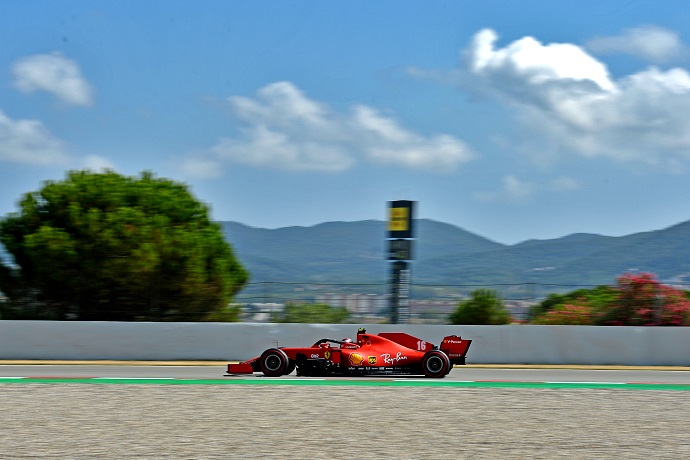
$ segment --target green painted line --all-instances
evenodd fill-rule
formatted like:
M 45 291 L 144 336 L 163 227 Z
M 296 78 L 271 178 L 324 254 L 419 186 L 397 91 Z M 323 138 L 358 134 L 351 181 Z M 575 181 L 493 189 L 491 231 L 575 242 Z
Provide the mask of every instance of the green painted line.
M 274 379 L 270 378 L 254 379 L 171 379 L 149 378 L 10 378 L 0 377 L 0 383 L 29 384 L 121 384 L 130 385 L 134 384 L 157 385 L 202 385 L 297 386 L 355 386 L 378 387 L 422 387 L 479 388 L 521 388 L 544 389 L 606 389 L 639 390 L 690 391 L 690 384 L 641 383 L 581 382 L 530 382 L 508 381 L 467 381 L 407 379 L 388 380 L 356 379 Z

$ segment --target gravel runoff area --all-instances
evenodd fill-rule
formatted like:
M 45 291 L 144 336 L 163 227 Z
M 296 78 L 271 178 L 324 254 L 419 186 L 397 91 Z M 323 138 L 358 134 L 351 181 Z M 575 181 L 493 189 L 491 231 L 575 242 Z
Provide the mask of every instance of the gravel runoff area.
M 690 447 L 690 392 L 581 389 L 508 389 L 486 388 L 192 385 L 60 384 L 0 384 L 0 459 L 40 458 L 45 459 L 144 458 L 200 459 L 227 458 L 389 459 L 524 459 L 583 458 L 670 459 L 687 458 Z

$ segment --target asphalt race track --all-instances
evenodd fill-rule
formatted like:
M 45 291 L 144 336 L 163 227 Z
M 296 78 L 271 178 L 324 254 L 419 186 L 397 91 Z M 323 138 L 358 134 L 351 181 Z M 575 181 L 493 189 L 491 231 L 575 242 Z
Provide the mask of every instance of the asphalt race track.
M 166 458 L 213 459 L 217 458 L 442 459 L 550 459 L 557 458 L 590 459 L 671 459 L 686 458 L 690 448 L 690 425 L 687 421 L 690 402 L 690 370 L 618 369 L 500 369 L 468 366 L 455 368 L 446 379 L 423 379 L 415 377 L 393 377 L 333 379 L 242 377 L 222 377 L 224 366 L 22 365 L 0 365 L 0 459 L 43 458 Z

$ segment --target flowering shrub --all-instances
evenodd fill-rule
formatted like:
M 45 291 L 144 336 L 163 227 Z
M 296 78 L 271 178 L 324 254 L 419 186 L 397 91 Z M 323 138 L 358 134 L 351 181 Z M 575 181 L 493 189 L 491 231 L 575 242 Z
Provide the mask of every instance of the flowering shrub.
M 554 325 L 589 325 L 593 324 L 593 320 L 595 315 L 593 307 L 585 301 L 580 305 L 570 304 L 566 304 L 560 305 L 549 311 L 535 320 L 533 324 Z
M 632 274 L 628 273 L 618 278 L 618 298 L 602 310 L 599 324 L 606 325 L 663 326 L 690 326 L 690 302 L 684 291 L 660 284 L 654 275 L 649 273 Z
M 687 292 L 663 285 L 656 279 L 655 275 L 647 273 L 627 274 L 617 278 L 617 285 L 613 287 L 600 286 L 591 290 L 578 290 L 573 293 L 560 296 L 554 295 L 535 308 L 536 316 L 531 320 L 535 324 L 637 326 L 690 326 L 690 299 Z

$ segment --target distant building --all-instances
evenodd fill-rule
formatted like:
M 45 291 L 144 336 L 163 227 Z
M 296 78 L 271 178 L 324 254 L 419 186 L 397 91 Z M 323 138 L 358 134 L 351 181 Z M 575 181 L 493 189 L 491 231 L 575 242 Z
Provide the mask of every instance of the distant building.
M 410 315 L 414 317 L 424 318 L 427 317 L 446 317 L 452 313 L 457 307 L 458 303 L 455 301 L 427 300 L 410 300 Z
M 316 296 L 316 302 L 327 304 L 333 307 L 345 307 L 351 314 L 362 315 L 369 315 L 377 313 L 386 307 L 387 303 L 387 297 L 382 295 L 374 294 L 356 294 L 328 293 Z
M 242 321 L 251 322 L 271 322 L 277 314 L 283 312 L 285 305 L 281 303 L 250 303 L 242 305 Z
M 532 301 L 509 300 L 505 302 L 505 306 L 514 321 L 522 321 L 527 320 L 530 308 L 536 303 Z

